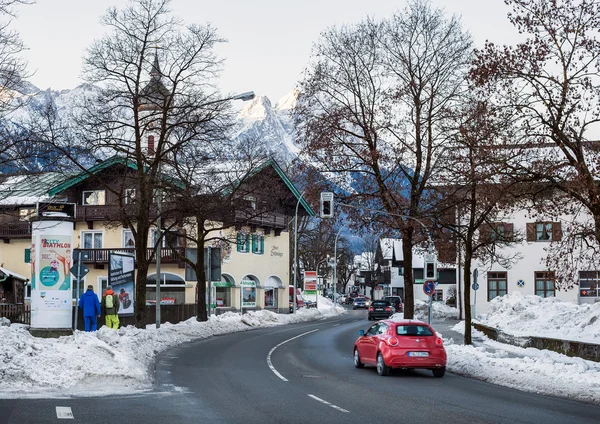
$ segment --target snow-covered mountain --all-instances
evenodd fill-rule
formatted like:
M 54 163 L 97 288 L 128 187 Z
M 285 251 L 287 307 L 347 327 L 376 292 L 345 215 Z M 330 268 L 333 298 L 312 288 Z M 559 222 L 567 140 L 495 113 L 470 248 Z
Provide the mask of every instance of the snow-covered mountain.
M 293 122 L 291 114 L 297 98 L 297 92 L 294 90 L 282 98 L 273 106 L 270 100 L 264 96 L 258 96 L 252 101 L 245 103 L 239 114 L 239 129 L 236 136 L 258 143 L 266 152 L 275 157 L 280 164 L 287 164 L 297 157 L 299 149 L 294 143 L 294 137 Z M 22 118 L 33 109 L 41 109 L 51 101 L 55 104 L 59 115 L 66 116 L 80 98 L 88 96 L 98 89 L 94 86 L 89 84 L 83 84 L 73 89 L 55 91 L 50 89 L 41 90 L 30 83 L 24 82 L 21 89 L 15 94 L 15 98 L 18 103 L 26 106 L 15 111 L 13 116 Z

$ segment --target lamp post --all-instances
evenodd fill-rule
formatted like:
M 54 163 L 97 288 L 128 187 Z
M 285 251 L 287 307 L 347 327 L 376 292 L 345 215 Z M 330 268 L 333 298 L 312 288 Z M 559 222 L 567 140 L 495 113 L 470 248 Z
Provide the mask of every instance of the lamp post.
M 297 298 L 296 292 L 297 288 L 297 242 L 298 238 L 297 231 L 298 207 L 306 191 L 303 191 L 298 199 L 295 210 L 294 227 L 294 234 L 295 238 L 294 247 L 294 264 L 293 268 L 294 272 L 293 281 L 293 313 L 296 313 L 297 305 L 296 306 Z
M 156 328 L 160 328 L 161 314 L 161 292 L 160 288 L 161 280 L 161 249 L 162 245 L 161 212 L 161 205 L 162 191 L 159 184 L 157 204 L 157 232 L 158 238 L 156 246 L 156 302 Z M 255 93 L 252 91 L 241 93 L 224 99 L 208 102 L 204 105 L 207 105 L 235 100 L 249 101 L 255 98 Z M 210 261 L 210 247 L 209 250 L 209 277 L 208 286 L 209 290 L 208 299 L 208 314 L 210 317 L 211 311 L 211 290 Z M 158 159 L 157 175 L 160 179 L 161 166 L 162 160 L 160 151 L 155 154 Z M 203 247 L 202 249 L 202 253 L 198 252 L 198 254 L 203 254 Z
M 336 301 L 336 295 L 337 273 L 337 241 L 342 229 L 345 227 L 345 224 L 341 226 L 336 235 L 334 243 L 333 269 L 333 279 L 332 284 L 333 292 L 333 296 L 334 306 L 337 302 Z

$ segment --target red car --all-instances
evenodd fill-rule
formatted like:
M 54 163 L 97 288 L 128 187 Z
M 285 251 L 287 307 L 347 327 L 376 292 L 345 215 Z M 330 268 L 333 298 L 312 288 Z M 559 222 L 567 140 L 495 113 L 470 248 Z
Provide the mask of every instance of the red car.
M 439 378 L 444 376 L 447 358 L 442 339 L 438 337 L 432 327 L 422 321 L 408 320 L 398 321 L 382 320 L 371 326 L 365 334 L 364 330 L 359 331 L 359 337 L 355 343 L 353 355 L 355 367 L 361 368 L 365 365 L 376 366 L 378 374 L 382 376 L 388 375 L 393 368 L 408 369 L 427 369 L 432 370 L 434 376 Z

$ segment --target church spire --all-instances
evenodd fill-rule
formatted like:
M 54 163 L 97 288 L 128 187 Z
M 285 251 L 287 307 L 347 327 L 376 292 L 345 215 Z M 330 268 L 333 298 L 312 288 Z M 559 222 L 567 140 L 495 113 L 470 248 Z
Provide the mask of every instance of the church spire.
M 150 76 L 154 79 L 161 79 L 162 75 L 159 64 L 158 57 L 158 47 L 156 47 L 155 50 L 155 54 L 153 63 L 152 68 L 150 72 Z

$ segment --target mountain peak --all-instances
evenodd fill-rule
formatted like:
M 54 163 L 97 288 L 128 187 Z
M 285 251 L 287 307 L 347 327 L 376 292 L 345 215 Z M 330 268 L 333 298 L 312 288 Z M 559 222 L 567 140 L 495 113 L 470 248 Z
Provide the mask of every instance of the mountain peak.
M 276 104 L 275 108 L 279 111 L 286 111 L 295 108 L 299 95 L 299 91 L 295 88 L 286 95 L 280 98 Z
M 253 100 L 243 107 L 240 113 L 241 117 L 246 119 L 259 120 L 265 119 L 267 115 L 271 113 L 272 107 L 270 100 L 265 96 L 256 96 L 254 100 Z

